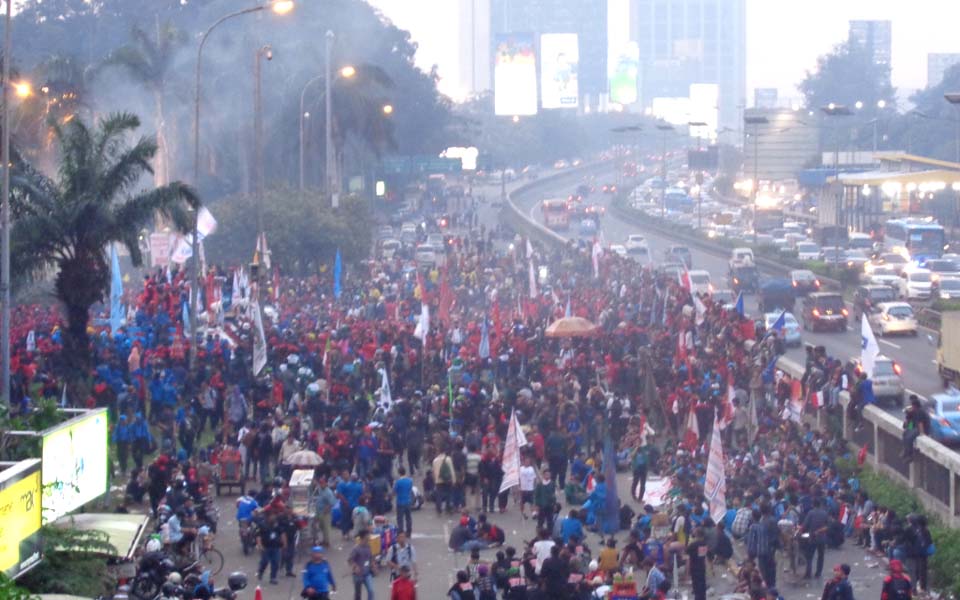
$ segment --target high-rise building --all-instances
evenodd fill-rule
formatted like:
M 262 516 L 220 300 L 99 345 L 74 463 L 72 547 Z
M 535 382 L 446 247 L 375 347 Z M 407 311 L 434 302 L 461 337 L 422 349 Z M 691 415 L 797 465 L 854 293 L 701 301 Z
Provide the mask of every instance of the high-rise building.
M 927 58 L 927 87 L 935 86 L 941 83 L 947 70 L 956 65 L 960 64 L 960 53 L 928 53 Z
M 799 172 L 817 155 L 819 147 L 819 125 L 805 120 L 806 113 L 788 108 L 750 108 L 745 111 L 745 118 L 764 118 L 765 122 L 746 125 L 746 142 L 744 146 L 744 172 L 748 177 L 752 177 L 753 169 L 757 170 L 758 179 L 762 181 L 779 181 L 797 178 Z
M 599 106 L 598 99 L 607 92 L 607 15 L 606 0 L 490 0 L 490 37 L 495 40 L 498 34 L 521 33 L 532 33 L 539 44 L 539 36 L 546 33 L 574 33 L 578 35 L 579 56 L 578 81 L 580 95 L 589 97 L 589 102 L 581 106 Z
M 849 25 L 849 42 L 860 44 L 871 55 L 875 64 L 890 66 L 892 53 L 892 22 L 888 20 L 850 20 Z
M 491 47 L 490 28 L 490 0 L 459 0 L 459 62 L 460 86 L 464 93 L 473 95 L 491 88 L 491 68 L 490 51 Z
M 652 107 L 655 99 L 688 98 L 691 84 L 716 84 L 719 88 L 718 104 L 720 129 L 742 130 L 741 112 L 746 103 L 746 0 L 631 0 L 631 39 L 637 42 L 640 49 L 639 86 L 639 101 L 642 108 Z

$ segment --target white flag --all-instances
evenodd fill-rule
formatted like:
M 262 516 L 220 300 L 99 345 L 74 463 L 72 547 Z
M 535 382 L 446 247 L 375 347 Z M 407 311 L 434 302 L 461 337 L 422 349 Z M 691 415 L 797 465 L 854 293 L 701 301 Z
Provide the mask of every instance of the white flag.
M 532 257 L 528 259 L 529 277 L 529 296 L 531 299 L 535 299 L 538 297 L 536 276 L 534 263 Z
M 599 278 L 599 260 L 603 254 L 603 249 L 599 241 L 600 240 L 595 240 L 593 244 L 591 253 L 592 257 L 593 269 L 595 278 Z
M 31 353 L 36 350 L 36 345 L 35 332 L 34 330 L 30 330 L 27 335 L 26 340 L 26 350 Z
M 430 329 L 430 321 L 429 308 L 427 302 L 422 302 L 421 314 L 416 326 L 414 333 L 414 336 L 421 340 L 424 344 Z
M 381 385 L 379 393 L 380 398 L 378 406 L 388 413 L 391 410 L 393 402 L 389 382 L 388 374 L 386 369 L 380 369 L 381 381 Z
M 861 317 L 861 346 L 862 350 L 861 357 L 861 365 L 868 378 L 872 378 L 876 359 L 880 352 L 878 343 L 871 328 L 865 313 Z
M 725 498 L 726 487 L 723 449 L 719 424 L 715 415 L 712 433 L 705 481 L 704 492 L 709 504 L 709 515 L 717 522 L 721 522 L 724 518 L 727 510 Z
M 188 235 L 179 236 L 174 247 L 174 249 L 170 257 L 170 261 L 176 264 L 182 264 L 192 257 L 193 253 L 192 246 L 192 241 L 193 239 L 191 234 L 186 234 Z
M 267 346 L 262 322 L 261 311 L 258 303 L 254 300 L 251 305 L 253 310 L 254 324 L 253 365 L 253 372 L 254 376 L 258 376 L 265 367 L 267 363 Z
M 199 234 L 199 238 L 201 241 L 206 237 L 213 234 L 217 228 L 217 222 L 207 207 L 201 207 L 198 213 L 196 228 Z
M 505 442 L 504 452 L 502 461 L 502 469 L 504 474 L 499 492 L 505 491 L 515 486 L 519 485 L 520 455 L 520 448 L 528 443 L 517 419 L 515 411 L 512 411 L 511 417 Z
M 694 295 L 693 299 L 696 312 L 696 315 L 695 319 L 698 326 L 704 322 L 705 318 L 706 308 L 704 304 L 698 296 Z

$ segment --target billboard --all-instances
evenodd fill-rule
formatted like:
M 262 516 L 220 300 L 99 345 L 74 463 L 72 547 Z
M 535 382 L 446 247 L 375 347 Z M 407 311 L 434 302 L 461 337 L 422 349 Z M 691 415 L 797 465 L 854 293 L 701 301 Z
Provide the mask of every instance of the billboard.
M 574 108 L 578 107 L 578 76 L 579 58 L 578 37 L 576 33 L 551 33 L 541 35 L 540 42 L 541 72 L 541 105 L 543 109 Z
M 44 522 L 51 522 L 97 498 L 107 492 L 108 456 L 108 429 L 107 408 L 102 408 L 82 414 L 42 433 L 42 471 Z
M 496 115 L 505 116 L 528 116 L 537 114 L 537 92 L 536 59 L 533 34 L 513 33 L 497 35 L 494 49 L 494 102 Z
M 41 543 L 39 531 L 41 526 L 41 461 L 37 459 L 23 460 L 0 472 L 0 569 L 7 577 L 14 578 L 39 562 L 41 557 Z
M 614 58 L 610 63 L 609 73 L 610 101 L 617 104 L 626 105 L 635 103 L 638 99 L 638 81 L 640 50 L 637 42 L 627 42 L 622 45 Z

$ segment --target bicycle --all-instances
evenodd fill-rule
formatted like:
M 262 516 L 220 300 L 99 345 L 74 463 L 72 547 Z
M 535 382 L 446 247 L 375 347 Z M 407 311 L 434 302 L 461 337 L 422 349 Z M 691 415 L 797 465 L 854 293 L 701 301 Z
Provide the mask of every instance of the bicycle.
M 212 577 L 218 575 L 223 569 L 225 562 L 223 554 L 213 546 L 213 540 L 214 536 L 207 527 L 201 527 L 193 544 L 191 550 L 191 555 L 193 559 L 203 567 L 203 570 L 209 571 Z

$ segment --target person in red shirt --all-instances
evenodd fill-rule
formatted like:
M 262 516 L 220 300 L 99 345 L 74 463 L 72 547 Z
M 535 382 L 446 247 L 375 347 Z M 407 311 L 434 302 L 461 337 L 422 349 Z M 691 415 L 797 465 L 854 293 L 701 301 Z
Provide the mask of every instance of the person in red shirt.
M 400 567 L 398 578 L 392 582 L 390 600 L 416 600 L 416 587 L 411 577 L 410 566 L 404 565 Z

